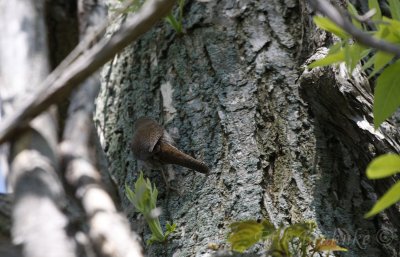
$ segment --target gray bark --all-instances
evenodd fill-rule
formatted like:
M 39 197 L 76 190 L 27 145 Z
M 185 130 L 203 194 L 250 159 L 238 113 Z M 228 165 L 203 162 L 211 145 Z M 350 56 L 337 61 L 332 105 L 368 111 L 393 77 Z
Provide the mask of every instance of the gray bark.
M 315 128 L 315 135 L 317 140 L 316 165 L 317 169 L 320 173 L 313 203 L 318 209 L 318 219 L 325 225 L 320 227 L 326 235 L 330 235 L 356 248 L 366 248 L 361 250 L 355 249 L 355 253 L 371 256 L 397 256 L 398 250 L 399 237 L 397 232 L 399 227 L 398 217 L 399 211 L 398 206 L 390 208 L 372 220 L 367 220 L 362 217 L 370 206 L 394 184 L 394 178 L 375 181 L 368 180 L 365 175 L 366 166 L 375 155 L 391 152 L 400 152 L 398 127 L 391 122 L 385 122 L 378 131 L 373 130 L 372 107 L 372 96 L 368 81 L 360 74 L 358 69 L 353 72 L 351 79 L 344 66 L 344 64 L 334 68 L 319 68 L 304 72 L 300 80 L 301 90 L 310 107 L 314 116 Z M 318 53 L 310 59 L 322 56 Z M 330 217 L 329 221 L 325 216 Z
M 96 142 L 98 138 L 94 136 L 95 132 L 92 119 L 95 101 L 100 85 L 98 73 L 94 73 L 91 77 L 87 79 L 74 93 L 71 97 L 71 102 L 68 109 L 68 117 L 65 122 L 65 126 L 63 136 L 63 141 L 60 146 L 60 151 L 63 157 L 65 170 L 65 179 L 69 186 L 74 190 L 75 196 L 79 200 L 84 210 L 88 228 L 88 238 L 92 244 L 85 244 L 86 249 L 92 246 L 97 256 L 139 257 L 143 256 L 142 249 L 135 236 L 131 231 L 127 219 L 117 212 L 116 206 L 102 182 L 106 179 L 101 179 L 101 174 L 96 166 L 98 161 L 102 156 L 96 155 Z M 95 1 L 86 0 L 78 2 L 79 24 L 80 37 L 82 41 L 93 31 L 103 24 L 106 17 L 106 11 L 103 3 Z
M 317 46 L 325 43 L 329 38 L 326 34 L 316 30 L 311 21 L 311 12 L 303 1 L 188 1 L 185 7 L 184 34 L 179 36 L 164 22 L 143 36 L 140 40 L 118 56 L 103 69 L 103 84 L 98 103 L 96 122 L 109 162 L 109 169 L 119 186 L 124 208 L 128 214 L 134 228 L 147 240 L 150 234 L 142 218 L 136 214 L 124 194 L 124 183 L 132 185 L 138 175 L 138 166 L 129 148 L 135 119 L 145 115 L 158 119 L 175 139 L 179 148 L 206 162 L 212 168 L 209 177 L 175 166 L 169 169 L 174 178 L 171 184 L 181 192 L 166 192 L 160 171 L 148 171 L 144 173 L 155 183 L 160 192 L 158 205 L 164 210 L 161 216 L 163 225 L 168 220 L 176 222 L 180 231 L 165 245 L 152 245 L 146 248 L 148 256 L 199 256 L 215 252 L 207 247 L 208 243 L 215 243 L 225 248 L 229 224 L 237 220 L 268 218 L 274 225 L 293 223 L 309 219 L 317 221 L 319 232 L 328 237 L 335 237 L 339 244 L 350 249 L 346 256 L 394 256 L 398 247 L 397 225 L 392 215 L 383 214 L 372 220 L 366 220 L 362 217 L 371 207 L 379 187 L 365 178 L 365 167 L 374 154 L 387 149 L 397 150 L 385 139 L 376 143 L 377 138 L 357 125 L 354 114 L 370 116 L 371 91 L 365 91 L 367 101 L 348 103 L 352 98 L 343 94 L 338 84 L 350 80 L 347 86 L 355 90 L 357 84 L 346 74 L 335 74 L 335 70 L 326 70 L 326 77 L 314 75 L 308 80 L 304 77 L 299 80 L 306 57 L 311 56 Z M 321 92 L 312 87 L 312 83 L 319 80 L 327 95 L 319 97 Z M 263 248 L 259 244 L 250 251 L 261 253 Z M 385 232 L 391 242 L 378 238 Z M 337 77 L 343 80 L 335 84 Z M 364 148 L 372 144 L 375 148 Z
M 10 173 L 8 179 L 10 186 L 14 192 L 12 215 L 12 238 L 13 244 L 21 247 L 24 256 L 52 256 L 69 257 L 74 256 L 75 244 L 67 235 L 66 227 L 68 221 L 66 216 L 61 210 L 65 201 L 65 196 L 58 176 L 59 160 L 56 153 L 57 135 L 57 125 L 54 108 L 49 108 L 46 112 L 35 118 L 24 130 L 19 132 L 10 145 Z M 0 41 L 0 61 L 1 65 L 0 76 L 1 98 L 5 114 L 11 116 L 15 110 L 30 98 L 33 90 L 29 85 L 36 85 L 46 77 L 50 68 L 47 58 L 48 52 L 44 19 L 45 1 L 0 1 L 0 31 L 2 31 L 2 37 Z
M 14 257 L 18 257 L 22 256 L 22 252 L 20 247 L 14 246 L 11 241 L 11 237 L 10 233 L 11 229 L 11 211 L 12 207 L 11 204 L 12 200 L 10 196 L 5 194 L 0 194 L 0 256 Z

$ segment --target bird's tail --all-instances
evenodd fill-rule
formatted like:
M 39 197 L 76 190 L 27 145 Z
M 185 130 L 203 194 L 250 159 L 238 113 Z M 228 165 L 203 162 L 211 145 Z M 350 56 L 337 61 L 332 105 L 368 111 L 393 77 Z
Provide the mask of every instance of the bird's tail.
M 210 170 L 206 164 L 182 152 L 178 149 L 173 146 L 172 145 L 162 141 L 159 142 L 160 149 L 159 147 L 159 151 L 157 154 L 158 159 L 164 163 L 170 164 L 174 164 L 182 166 L 196 171 L 204 174 L 208 174 Z

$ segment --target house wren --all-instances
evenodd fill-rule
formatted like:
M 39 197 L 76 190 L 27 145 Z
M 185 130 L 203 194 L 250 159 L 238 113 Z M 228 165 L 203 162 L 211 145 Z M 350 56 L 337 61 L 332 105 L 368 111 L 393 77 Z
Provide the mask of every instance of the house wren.
M 207 174 L 209 173 L 209 169 L 206 164 L 182 152 L 172 145 L 173 140 L 165 130 L 154 120 L 148 117 L 141 117 L 134 123 L 134 132 L 131 147 L 134 157 L 139 160 L 143 161 L 154 168 L 161 168 L 161 165 L 170 164 L 176 164 L 196 171 L 202 173 Z

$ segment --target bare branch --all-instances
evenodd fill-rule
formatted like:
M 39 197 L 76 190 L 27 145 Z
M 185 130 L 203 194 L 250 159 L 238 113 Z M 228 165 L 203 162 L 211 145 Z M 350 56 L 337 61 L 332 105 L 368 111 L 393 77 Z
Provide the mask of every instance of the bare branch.
M 13 242 L 18 245 L 23 245 L 24 256 L 37 257 L 46 256 L 51 257 L 55 256 L 66 257 L 71 257 L 75 256 L 75 251 L 73 242 L 66 232 L 68 220 L 59 208 L 63 202 L 62 187 L 50 162 L 42 155 L 38 151 L 30 150 L 25 150 L 16 157 L 12 167 L 12 174 L 15 179 L 15 183 L 13 183 L 15 190 L 15 204 L 13 210 Z
M 340 27 L 354 38 L 354 40 L 364 45 L 386 52 L 394 54 L 397 56 L 400 56 L 400 47 L 391 43 L 381 40 L 377 39 L 362 31 L 357 28 L 347 19 L 332 5 L 328 1 L 324 0 L 311 0 L 310 2 L 314 9 L 315 9 L 330 19 L 337 25 Z
M 97 71 L 90 78 L 85 80 L 81 87 L 75 91 L 72 96 L 63 137 L 63 141 L 60 148 L 64 160 L 66 181 L 73 188 L 78 199 L 80 200 L 89 222 L 89 237 L 95 249 L 101 256 L 120 257 L 139 257 L 143 256 L 141 245 L 136 239 L 130 229 L 129 221 L 123 216 L 118 213 L 114 204 L 101 182 L 101 176 L 95 165 L 95 161 L 92 135 L 95 131 L 92 115 L 96 96 L 100 87 L 100 82 Z M 85 38 L 85 34 L 88 34 L 95 29 L 104 17 L 98 16 L 98 11 L 101 7 L 96 3 L 91 3 L 91 0 L 80 0 L 79 18 L 81 38 Z
M 143 256 L 142 249 L 131 230 L 127 219 L 118 213 L 112 200 L 101 184 L 100 178 L 100 174 L 93 164 L 88 151 L 88 142 L 78 142 L 80 136 L 63 141 L 61 148 L 66 164 L 66 178 L 68 183 L 75 189 L 76 195 L 81 201 L 89 221 L 89 236 L 97 251 L 101 253 L 101 256 L 124 257 L 139 257 Z M 91 116 L 79 111 L 74 116 L 74 121 L 85 135 L 84 138 L 89 139 L 86 137 L 94 127 L 86 125 L 91 123 Z
M 57 174 L 59 165 L 56 148 L 57 144 L 57 135 L 56 122 L 51 108 L 46 108 L 45 112 L 34 119 L 26 130 L 13 140 L 9 159 L 12 163 L 8 180 L 15 193 L 12 214 L 13 223 L 12 228 L 12 236 L 14 244 L 21 246 L 24 257 L 75 257 L 75 244 L 66 231 L 68 220 L 61 209 L 65 195 Z M 40 83 L 48 75 L 49 69 L 47 40 L 44 20 L 45 12 L 45 0 L 16 1 L 0 1 L 0 29 L 2 33 L 0 40 L 1 83 L 0 81 L 2 100 L 7 99 L 7 103 L 3 103 L 7 114 L 12 113 L 13 109 L 25 100 L 20 96 L 32 90 L 34 85 Z
M 66 171 L 65 170 L 66 181 L 74 188 L 77 198 L 81 200 L 84 209 L 89 221 L 90 231 L 89 236 L 97 250 L 104 256 L 126 257 L 133 256 L 143 256 L 141 247 L 139 243 L 135 238 L 130 230 L 130 226 L 126 218 L 118 213 L 110 196 L 108 195 L 101 182 L 101 176 L 99 172 L 95 167 L 93 156 L 94 149 L 90 149 L 91 141 L 91 133 L 95 133 L 92 117 L 92 111 L 98 87 L 100 82 L 95 78 L 91 78 L 75 93 L 72 99 L 69 115 L 64 133 L 64 140 L 61 146 L 61 152 L 65 161 Z
M 0 143 L 4 142 L 14 135 L 20 128 L 24 126 L 34 117 L 54 103 L 68 97 L 73 90 L 89 76 L 103 65 L 126 46 L 150 29 L 154 24 L 168 13 L 173 7 L 175 0 L 148 0 L 134 16 L 127 20 L 126 24 L 115 35 L 108 39 L 104 39 L 73 62 L 60 74 L 54 77 L 51 73 L 44 82 L 39 87 L 40 91 L 35 94 L 20 108 L 13 114 L 7 116 L 0 126 Z

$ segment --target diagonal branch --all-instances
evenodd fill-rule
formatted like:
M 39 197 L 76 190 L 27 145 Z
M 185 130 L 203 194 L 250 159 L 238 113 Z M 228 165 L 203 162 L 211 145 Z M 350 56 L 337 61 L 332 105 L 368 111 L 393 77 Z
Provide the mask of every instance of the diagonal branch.
M 364 45 L 386 52 L 395 54 L 396 56 L 400 56 L 400 47 L 391 43 L 381 40 L 377 39 L 362 31 L 357 28 L 347 19 L 332 5 L 328 1 L 324 0 L 311 0 L 310 2 L 313 8 L 315 9 L 332 20 L 335 24 L 341 28 L 349 34 L 358 42 Z
M 39 87 L 39 91 L 34 95 L 12 115 L 7 116 L 0 125 L 0 144 L 8 140 L 13 136 L 31 120 L 52 104 L 68 97 L 73 90 L 89 76 L 113 57 L 113 56 L 150 29 L 154 24 L 168 13 L 173 7 L 175 0 L 147 0 L 140 10 L 131 18 L 127 20 L 126 24 L 122 27 L 120 31 L 108 39 L 104 39 L 99 43 L 82 55 L 69 65 L 65 69 L 59 76 L 49 75 L 45 81 Z

